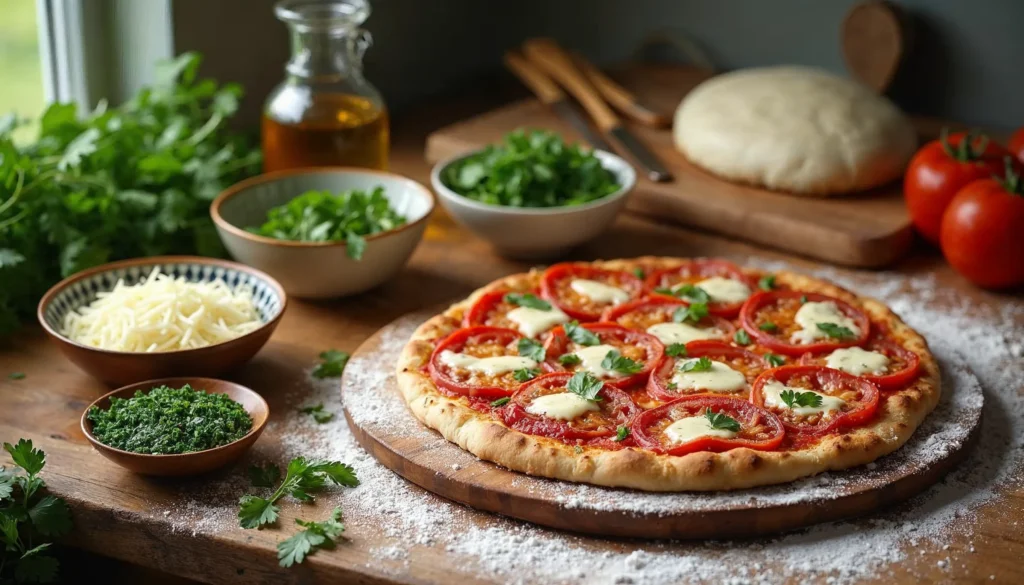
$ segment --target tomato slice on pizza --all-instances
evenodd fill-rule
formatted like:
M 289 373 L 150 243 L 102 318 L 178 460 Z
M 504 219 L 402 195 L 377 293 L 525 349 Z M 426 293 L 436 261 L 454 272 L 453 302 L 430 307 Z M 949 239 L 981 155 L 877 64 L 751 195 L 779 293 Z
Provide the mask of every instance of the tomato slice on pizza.
M 544 359 L 543 348 L 539 343 L 524 337 L 519 332 L 510 329 L 485 326 L 476 326 L 457 330 L 439 343 L 434 350 L 428 363 L 428 373 L 437 386 L 457 394 L 473 397 L 496 398 L 510 395 L 524 381 L 539 374 L 541 363 Z
M 498 412 L 508 427 L 525 433 L 569 441 L 594 439 L 615 436 L 623 431 L 639 410 L 626 393 L 584 372 L 573 374 L 565 372 L 557 372 L 544 375 L 525 383 L 516 391 L 508 405 Z
M 807 352 L 820 353 L 842 348 L 863 345 L 870 335 L 870 321 L 864 312 L 839 299 L 821 294 L 796 291 L 772 291 L 756 293 L 743 305 L 740 314 L 740 324 L 756 342 L 774 352 L 792 356 L 800 356 Z
M 644 292 L 643 280 L 628 272 L 602 269 L 583 264 L 561 263 L 549 267 L 541 276 L 541 293 L 544 298 L 573 318 L 582 321 L 595 321 L 599 319 L 603 310 L 608 307 L 622 304 L 640 297 Z
M 655 336 L 666 345 L 688 343 L 695 340 L 714 339 L 726 340 L 732 337 L 735 331 L 735 326 L 724 318 L 708 314 L 707 306 L 700 303 L 689 304 L 671 297 L 654 296 L 606 309 L 602 317 L 602 322 L 613 322 L 627 328 L 641 330 Z
M 701 451 L 723 452 L 736 448 L 746 448 L 758 450 L 769 450 L 779 446 L 785 435 L 784 426 L 777 416 L 766 410 L 741 399 L 721 396 L 698 395 L 684 397 L 651 410 L 646 411 L 635 418 L 631 426 L 632 436 L 638 445 L 658 453 L 678 456 Z
M 580 325 L 574 321 L 553 330 L 545 345 L 546 361 L 543 367 L 549 371 L 585 372 L 611 385 L 626 388 L 643 384 L 664 355 L 664 345 L 654 336 L 638 331 L 630 330 L 613 323 L 589 323 Z
M 533 294 L 500 290 L 486 293 L 478 298 L 466 313 L 463 320 L 463 327 L 484 325 L 518 330 L 522 335 L 534 338 L 542 336 L 556 326 L 568 322 L 570 317 L 550 302 Z
M 676 297 L 688 302 L 697 302 L 706 304 L 711 314 L 731 318 L 737 315 L 742 305 L 756 291 L 756 283 L 737 266 L 724 260 L 711 260 L 705 259 L 686 262 L 678 266 L 652 272 L 647 276 L 646 284 L 651 293 Z
M 751 402 L 772 412 L 780 418 L 788 431 L 806 434 L 819 435 L 834 430 L 858 425 L 871 419 L 877 410 L 880 395 L 877 387 L 867 380 L 838 370 L 819 366 L 803 365 L 790 365 L 766 371 L 754 383 L 750 398 Z
M 758 376 L 770 367 L 763 357 L 752 352 L 718 341 L 696 341 L 683 346 L 670 346 L 665 357 L 648 380 L 647 391 L 653 397 L 666 402 L 683 396 L 698 394 L 724 394 L 746 399 L 752 384 Z
M 869 380 L 882 390 L 893 390 L 907 386 L 917 377 L 920 367 L 920 357 L 915 353 L 905 348 L 894 340 L 883 336 L 874 336 L 864 348 L 858 347 L 840 348 L 827 353 L 815 354 L 807 353 L 801 359 L 802 364 L 830 367 Z

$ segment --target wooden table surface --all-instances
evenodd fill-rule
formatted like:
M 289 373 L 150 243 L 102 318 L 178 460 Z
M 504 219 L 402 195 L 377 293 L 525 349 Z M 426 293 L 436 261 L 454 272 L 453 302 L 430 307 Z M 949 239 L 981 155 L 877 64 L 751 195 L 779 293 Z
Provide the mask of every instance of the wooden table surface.
M 277 530 L 245 530 L 235 527 L 214 533 L 192 533 L 149 511 L 170 509 L 196 485 L 142 479 L 121 470 L 95 453 L 82 436 L 77 425 L 83 408 L 106 389 L 62 358 L 37 327 L 29 327 L 0 351 L 0 440 L 33 439 L 49 455 L 44 475 L 52 490 L 68 500 L 74 512 L 75 530 L 66 542 L 83 549 L 209 583 L 417 583 L 450 582 L 452 568 L 442 544 L 410 556 L 407 566 L 398 572 L 382 570 L 371 552 L 388 541 L 383 527 L 362 527 L 334 551 L 316 553 L 301 568 L 278 569 L 274 546 L 285 534 Z M 330 346 L 351 351 L 378 328 L 407 312 L 457 299 L 490 280 L 529 267 L 493 256 L 486 244 L 454 226 L 443 213 L 437 213 L 408 268 L 393 281 L 370 293 L 339 301 L 315 303 L 293 302 L 273 339 L 248 367 L 231 378 L 259 388 L 284 387 L 303 376 L 319 351 Z M 1024 582 L 1020 561 L 1024 547 L 1017 520 L 1024 520 L 1024 489 L 1021 485 L 980 510 L 971 539 L 953 534 L 949 540 L 951 551 L 922 543 L 926 568 L 974 545 L 976 554 L 959 554 L 951 569 L 917 570 L 912 574 L 900 567 L 893 567 L 896 582 L 947 582 L 958 575 L 968 582 L 987 582 L 990 574 L 1000 575 L 997 582 Z M 571 254 L 577 259 L 658 254 L 680 256 L 749 256 L 790 260 L 798 269 L 816 264 L 708 235 L 623 215 L 607 235 Z M 392 169 L 427 183 L 428 167 L 422 161 L 423 140 L 429 131 L 490 104 L 473 102 L 434 108 L 396 124 Z M 933 275 L 937 287 L 948 287 L 981 304 L 997 306 L 1008 298 L 975 290 L 949 269 L 936 252 L 920 249 L 897 267 L 907 275 Z M 268 393 L 266 397 L 277 417 L 302 403 L 303 397 Z M 269 429 L 258 444 L 273 444 L 280 429 Z M 622 551 L 623 543 L 594 541 L 593 546 Z M 284 506 L 282 525 L 291 524 L 295 507 Z M 468 583 L 493 581 L 469 574 L 459 580 Z M 8 380 L 6 372 L 26 372 L 26 379 Z M 326 510 L 306 511 L 304 518 L 326 516 Z M 890 576 L 876 582 L 894 582 Z

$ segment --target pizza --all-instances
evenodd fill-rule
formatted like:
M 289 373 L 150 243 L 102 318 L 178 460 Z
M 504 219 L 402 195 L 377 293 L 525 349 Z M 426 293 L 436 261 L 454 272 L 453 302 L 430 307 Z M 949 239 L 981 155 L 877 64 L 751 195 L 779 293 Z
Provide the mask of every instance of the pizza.
M 787 482 L 815 474 L 866 464 L 901 447 L 940 400 L 940 371 L 924 340 L 886 306 L 822 280 L 786 271 L 769 273 L 718 259 L 645 258 L 560 264 L 498 279 L 420 325 L 404 348 L 397 369 L 398 386 L 415 418 L 477 457 L 519 472 L 561 480 L 654 491 L 727 490 Z

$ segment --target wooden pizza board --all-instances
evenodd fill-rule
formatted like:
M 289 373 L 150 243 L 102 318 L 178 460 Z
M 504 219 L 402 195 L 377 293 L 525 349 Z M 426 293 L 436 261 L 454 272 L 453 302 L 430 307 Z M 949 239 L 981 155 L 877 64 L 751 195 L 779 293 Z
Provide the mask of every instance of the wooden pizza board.
M 402 347 L 417 326 L 434 313 L 417 312 L 398 319 L 371 336 L 353 354 L 341 384 L 346 417 L 356 440 L 382 464 L 415 484 L 445 498 L 479 509 L 561 530 L 615 537 L 691 539 L 709 539 L 750 537 L 784 532 L 824 522 L 861 515 L 909 498 L 936 482 L 966 456 L 979 434 L 982 402 L 980 386 L 972 389 L 943 388 L 944 401 L 954 392 L 978 392 L 977 401 L 955 413 L 955 423 L 963 439 L 937 455 L 934 448 L 922 448 L 923 456 L 910 455 L 914 440 L 925 441 L 920 428 L 908 445 L 870 465 L 779 486 L 715 493 L 650 493 L 585 485 L 528 476 L 479 459 L 422 425 L 407 408 L 397 386 L 394 368 Z M 611 505 L 587 506 L 586 502 L 619 502 L 619 506 Z M 399 412 L 399 416 L 381 417 L 377 412 Z M 366 379 L 384 380 L 371 388 Z M 803 496 L 795 496 L 796 486 L 805 491 Z
M 903 201 L 900 181 L 880 188 L 844 197 L 825 198 L 801 197 L 728 182 L 713 176 L 690 164 L 673 146 L 671 129 L 654 129 L 633 124 L 631 129 L 666 165 L 676 178 L 672 182 L 656 183 L 641 177 L 627 206 L 629 210 L 663 220 L 672 221 L 842 265 L 879 268 L 901 258 L 913 239 L 912 226 Z M 538 128 L 555 130 L 573 142 L 581 137 L 536 99 L 527 99 L 437 130 L 428 137 L 425 156 L 432 163 L 500 141 L 507 132 L 519 128 Z M 642 102 L 659 111 L 673 113 L 684 94 L 711 75 L 704 70 L 672 65 L 636 65 L 612 75 L 639 96 Z M 930 138 L 936 130 L 934 120 L 914 120 L 923 138 Z

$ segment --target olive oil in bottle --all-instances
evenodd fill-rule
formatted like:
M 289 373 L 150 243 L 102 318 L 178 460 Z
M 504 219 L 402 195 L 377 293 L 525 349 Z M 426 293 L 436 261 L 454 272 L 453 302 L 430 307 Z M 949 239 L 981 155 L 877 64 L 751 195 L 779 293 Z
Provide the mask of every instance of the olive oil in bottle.
M 265 171 L 317 166 L 351 166 L 381 169 L 387 168 L 389 148 L 389 122 L 386 107 L 378 91 L 362 75 L 362 58 L 371 41 L 369 33 L 359 28 L 369 15 L 370 9 L 366 0 L 335 0 L 326 2 L 307 0 L 283 0 L 275 5 L 276 16 L 289 26 L 292 42 L 292 56 L 286 67 L 287 77 L 268 97 L 262 118 L 262 136 Z

